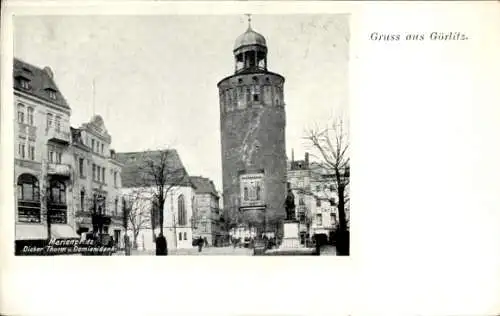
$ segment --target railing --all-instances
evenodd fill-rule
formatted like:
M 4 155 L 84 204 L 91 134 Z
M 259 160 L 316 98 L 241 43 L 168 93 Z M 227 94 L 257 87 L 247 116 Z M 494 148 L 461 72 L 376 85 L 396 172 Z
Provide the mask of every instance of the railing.
M 46 134 L 49 140 L 56 142 L 58 142 L 64 144 L 68 144 L 70 141 L 70 132 L 63 130 L 64 129 L 48 128 L 50 129 L 46 129 Z

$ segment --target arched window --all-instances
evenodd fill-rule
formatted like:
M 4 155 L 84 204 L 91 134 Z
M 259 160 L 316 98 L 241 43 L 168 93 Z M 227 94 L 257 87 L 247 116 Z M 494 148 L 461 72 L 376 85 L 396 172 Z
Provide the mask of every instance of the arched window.
M 247 201 L 248 199 L 248 188 L 246 187 L 244 187 L 244 200 Z
M 183 194 L 178 197 L 178 223 L 180 226 L 184 226 L 187 224 L 186 215 L 185 202 Z
M 40 203 L 39 184 L 38 179 L 34 176 L 30 174 L 23 174 L 18 177 L 17 185 L 18 205 L 18 220 L 21 222 L 41 222 Z
M 32 175 L 28 174 L 21 174 L 18 179 L 18 200 L 27 201 L 39 201 L 39 186 L 37 178 Z
M 299 199 L 299 205 L 304 205 L 304 200 L 303 196 L 300 196 Z
M 257 185 L 256 188 L 256 200 L 260 200 L 261 199 L 260 195 L 261 191 L 260 185 Z

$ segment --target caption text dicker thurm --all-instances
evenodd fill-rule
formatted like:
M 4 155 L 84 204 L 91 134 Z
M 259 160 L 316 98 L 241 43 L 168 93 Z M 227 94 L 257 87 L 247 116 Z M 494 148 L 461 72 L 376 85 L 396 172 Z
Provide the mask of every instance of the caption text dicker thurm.
M 459 41 L 468 40 L 468 36 L 463 33 L 459 32 L 440 32 L 418 33 L 402 33 L 404 34 L 396 33 L 372 32 L 369 36 L 370 40 L 375 41 L 421 41 L 425 40 L 438 41 Z

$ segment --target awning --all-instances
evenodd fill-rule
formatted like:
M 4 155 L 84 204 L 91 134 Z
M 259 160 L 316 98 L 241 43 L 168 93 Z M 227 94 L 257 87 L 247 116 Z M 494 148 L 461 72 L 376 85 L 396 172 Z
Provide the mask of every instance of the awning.
M 66 224 L 52 224 L 51 227 L 51 236 L 57 238 L 79 237 L 76 233 L 72 227 Z
M 16 240 L 40 239 L 44 239 L 47 238 L 47 229 L 45 225 L 39 224 L 16 224 L 15 233 L 16 236 Z

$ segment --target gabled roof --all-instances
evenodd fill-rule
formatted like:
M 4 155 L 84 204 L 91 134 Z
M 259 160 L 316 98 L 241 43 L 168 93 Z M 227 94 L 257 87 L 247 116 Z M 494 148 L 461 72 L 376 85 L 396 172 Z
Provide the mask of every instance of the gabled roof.
M 170 185 L 189 186 L 193 186 L 178 154 L 175 149 L 169 149 L 165 151 L 156 150 L 158 151 L 129 152 L 123 153 L 116 153 L 116 160 L 122 164 L 123 164 L 121 177 L 122 181 L 122 187 L 126 188 L 135 187 L 146 187 L 155 185 L 154 180 L 149 176 L 146 165 L 148 161 L 152 161 L 155 166 L 160 166 L 163 154 L 165 159 L 165 164 L 168 170 L 168 177 L 166 184 Z
M 22 91 L 29 94 L 54 104 L 56 104 L 66 109 L 70 109 L 70 108 L 61 92 L 58 88 L 53 77 L 53 73 L 48 66 L 42 69 L 14 57 L 13 69 L 14 85 L 14 90 Z M 20 78 L 23 78 L 30 81 L 30 89 L 24 89 L 21 85 Z M 56 100 L 50 98 L 49 91 L 50 89 L 56 93 Z
M 192 176 L 191 175 L 190 180 L 193 184 L 194 185 L 196 194 L 211 194 L 217 196 L 218 196 L 218 194 L 214 184 L 213 181 L 207 178 L 199 176 Z

